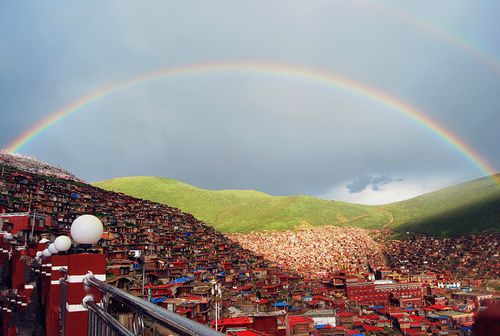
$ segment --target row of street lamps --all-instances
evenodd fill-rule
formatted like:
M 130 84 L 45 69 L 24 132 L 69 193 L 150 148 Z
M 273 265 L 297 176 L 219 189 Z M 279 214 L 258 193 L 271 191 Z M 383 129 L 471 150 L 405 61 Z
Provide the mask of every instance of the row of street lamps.
M 71 236 L 77 244 L 86 245 L 92 245 L 96 243 L 101 239 L 103 232 L 103 224 L 98 218 L 92 215 L 81 215 L 74 220 L 71 226 Z M 39 260 L 44 257 L 49 257 L 60 252 L 66 252 L 71 248 L 72 244 L 71 238 L 65 235 L 57 237 L 47 248 L 42 251 L 38 251 L 35 258 Z M 43 239 L 39 242 L 43 243 L 48 241 Z

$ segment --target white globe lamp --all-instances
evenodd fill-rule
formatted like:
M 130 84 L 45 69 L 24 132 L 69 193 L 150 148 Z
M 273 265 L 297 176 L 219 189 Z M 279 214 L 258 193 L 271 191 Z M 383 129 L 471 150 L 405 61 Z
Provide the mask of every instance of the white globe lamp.
M 67 236 L 63 235 L 56 238 L 54 242 L 54 245 L 57 250 L 63 252 L 68 251 L 71 247 L 72 243 L 70 238 Z
M 54 244 L 55 243 L 51 243 L 48 247 L 49 252 L 53 255 L 58 253 L 59 252 L 56 248 Z
M 75 219 L 71 227 L 71 235 L 74 241 L 79 244 L 89 244 L 91 245 L 97 243 L 102 236 L 103 232 L 103 226 L 101 221 L 96 217 L 92 215 L 82 215 Z
M 48 249 L 44 249 L 46 250 L 43 250 L 42 255 L 45 257 L 50 257 L 52 255 Z
M 42 254 L 42 251 L 37 251 L 36 254 L 36 258 L 39 258 L 37 259 L 41 258 Z

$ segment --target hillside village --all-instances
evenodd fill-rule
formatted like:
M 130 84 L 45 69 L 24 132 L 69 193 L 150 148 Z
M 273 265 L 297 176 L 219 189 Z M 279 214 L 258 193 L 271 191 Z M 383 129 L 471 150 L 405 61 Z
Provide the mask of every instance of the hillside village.
M 222 306 L 218 330 L 233 335 L 285 335 L 288 329 L 292 335 L 390 335 L 404 332 L 408 335 L 428 335 L 441 332 L 456 336 L 469 331 L 477 313 L 488 304 L 498 300 L 498 282 L 500 278 L 499 233 L 491 233 L 452 238 L 413 237 L 403 241 L 390 241 L 384 233 L 344 227 L 335 227 L 274 234 L 269 232 L 226 236 L 188 214 L 168 206 L 93 187 L 57 169 L 53 170 L 38 161 L 6 159 L 2 154 L 0 184 L 0 217 L 3 231 L 11 234 L 14 240 L 2 240 L 2 274 L 6 273 L 10 260 L 18 258 L 32 231 L 36 241 L 68 233 L 72 221 L 81 214 L 94 214 L 104 222 L 105 233 L 94 252 L 107 255 L 106 281 L 179 314 L 214 327 L 214 304 L 218 299 Z M 223 286 L 220 299 L 211 292 L 214 282 Z M 23 258 L 33 258 L 23 252 Z M 145 287 L 140 286 L 144 275 Z M 4 297 L 9 290 L 2 288 Z M 20 286 L 25 279 L 18 278 Z

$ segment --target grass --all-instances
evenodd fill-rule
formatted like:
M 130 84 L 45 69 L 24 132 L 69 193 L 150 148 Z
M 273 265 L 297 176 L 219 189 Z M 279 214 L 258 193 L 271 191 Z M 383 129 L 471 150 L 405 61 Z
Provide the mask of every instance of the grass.
M 405 231 L 446 236 L 458 235 L 476 232 L 500 232 L 500 188 L 498 184 L 500 180 L 500 173 L 490 178 L 483 178 L 443 189 L 408 200 L 391 204 L 383 207 L 394 215 L 394 222 L 388 227 L 401 232 Z
M 248 232 L 258 230 L 273 230 L 280 231 L 326 225 L 351 226 L 366 228 L 379 228 L 386 227 L 393 230 L 398 234 L 408 231 L 412 232 L 446 236 L 476 232 L 500 231 L 500 187 L 490 178 L 485 178 L 450 187 L 409 200 L 382 206 L 368 206 L 335 201 L 330 201 L 304 195 L 284 196 L 273 196 L 253 190 L 209 190 L 201 189 L 177 180 L 158 177 L 139 176 L 117 178 L 93 184 L 98 187 L 169 205 L 190 213 L 223 232 Z M 494 176 L 499 181 L 500 175 Z
M 283 196 L 273 196 L 253 190 L 223 190 L 217 191 L 201 189 L 176 180 L 157 177 L 121 177 L 93 184 L 100 188 L 124 193 L 136 197 L 146 199 L 178 208 L 192 214 L 199 219 L 212 225 L 219 230 L 225 232 L 248 232 L 256 230 L 275 230 L 279 231 L 325 225 L 345 225 L 363 227 L 380 227 L 389 221 L 390 216 L 387 211 L 375 207 L 339 202 L 328 201 L 305 195 Z

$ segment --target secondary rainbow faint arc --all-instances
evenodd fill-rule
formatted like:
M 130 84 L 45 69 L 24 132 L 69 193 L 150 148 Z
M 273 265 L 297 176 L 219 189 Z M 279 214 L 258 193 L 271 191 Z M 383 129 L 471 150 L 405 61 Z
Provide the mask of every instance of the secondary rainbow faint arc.
M 452 34 L 436 25 L 400 10 L 382 3 L 379 1 L 371 1 L 367 3 L 377 10 L 381 11 L 390 16 L 398 18 L 402 21 L 420 30 L 425 31 L 435 38 L 442 40 L 455 47 L 467 53 L 467 54 L 481 63 L 491 68 L 498 75 L 500 75 L 500 63 L 492 56 L 479 47 L 474 45 L 462 37 Z
M 280 64 L 251 62 L 226 62 L 222 63 L 193 64 L 172 68 L 168 68 L 148 73 L 104 87 L 66 105 L 51 114 L 20 135 L 7 146 L 5 152 L 15 153 L 23 146 L 35 138 L 53 125 L 97 100 L 128 88 L 153 80 L 170 78 L 183 75 L 194 74 L 199 75 L 213 73 L 220 75 L 226 73 L 245 73 L 269 75 L 313 82 L 331 87 L 339 88 L 371 99 L 409 117 L 416 122 L 432 131 L 458 151 L 485 174 L 490 175 L 496 172 L 493 167 L 472 148 L 456 135 L 409 104 L 375 88 L 367 85 L 326 71 L 296 66 Z

